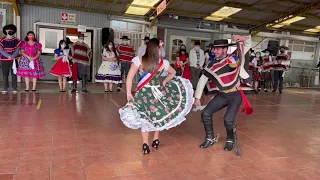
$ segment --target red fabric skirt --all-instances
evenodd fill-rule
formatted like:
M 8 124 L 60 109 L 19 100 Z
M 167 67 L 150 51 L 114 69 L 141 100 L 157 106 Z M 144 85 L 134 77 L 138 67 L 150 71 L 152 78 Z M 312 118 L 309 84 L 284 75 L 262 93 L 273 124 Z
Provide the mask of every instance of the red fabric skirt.
M 52 68 L 50 71 L 51 74 L 55 76 L 58 76 L 71 77 L 71 75 L 72 75 L 70 66 L 68 62 L 63 62 L 61 57 L 57 62 Z
M 73 63 L 72 66 L 72 79 L 75 81 L 79 80 L 78 79 L 78 64 L 77 63 Z
M 185 64 L 183 71 L 183 73 L 182 77 L 189 80 L 192 80 L 192 76 L 190 68 L 188 64 Z

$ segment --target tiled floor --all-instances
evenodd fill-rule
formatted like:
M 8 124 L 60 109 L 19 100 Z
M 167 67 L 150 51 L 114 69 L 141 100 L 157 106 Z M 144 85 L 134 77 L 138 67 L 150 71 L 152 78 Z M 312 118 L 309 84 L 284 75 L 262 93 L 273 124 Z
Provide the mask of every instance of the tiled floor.
M 265 93 L 249 96 L 255 112 L 251 117 L 240 113 L 237 119 L 239 138 L 244 156 L 238 158 L 231 152 L 224 152 L 223 148 L 225 141 L 225 131 L 223 127 L 223 111 L 214 116 L 215 129 L 221 136 L 221 142 L 205 150 L 197 148 L 204 138 L 203 126 L 200 122 L 200 112 L 192 112 L 183 124 L 171 130 L 160 133 L 161 144 L 159 150 L 152 150 L 151 154 L 143 156 L 141 152 L 141 139 L 139 131 L 127 129 L 119 120 L 118 105 L 123 105 L 126 99 L 124 94 L 105 94 L 101 93 L 83 94 L 67 94 L 51 93 L 57 85 L 40 85 L 38 89 L 45 89 L 35 93 L 25 93 L 0 95 L 0 180 L 64 180 L 145 179 L 158 179 L 162 180 L 175 179 L 199 179 L 270 180 L 305 180 L 320 179 L 320 92 L 296 90 L 286 90 L 284 94 L 272 93 Z M 96 84 L 91 90 L 98 92 Z

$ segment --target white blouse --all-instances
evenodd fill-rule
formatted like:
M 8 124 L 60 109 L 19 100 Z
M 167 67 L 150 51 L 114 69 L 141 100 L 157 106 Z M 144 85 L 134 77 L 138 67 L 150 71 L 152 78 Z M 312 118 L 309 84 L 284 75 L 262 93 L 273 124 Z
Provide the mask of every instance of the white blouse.
M 142 66 L 141 65 L 141 62 L 139 56 L 137 56 L 132 59 L 132 63 L 133 63 L 138 67 Z M 163 60 L 163 62 L 164 70 L 167 71 L 170 65 L 169 61 L 167 60 Z

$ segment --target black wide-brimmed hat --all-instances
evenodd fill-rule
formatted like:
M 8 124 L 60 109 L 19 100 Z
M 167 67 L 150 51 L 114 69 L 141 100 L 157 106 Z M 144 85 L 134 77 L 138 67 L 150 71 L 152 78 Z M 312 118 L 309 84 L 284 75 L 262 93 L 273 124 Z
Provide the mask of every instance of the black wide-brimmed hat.
M 82 33 L 80 33 L 79 35 L 78 33 L 78 38 L 83 37 L 83 38 L 86 37 L 88 36 L 86 36 Z
M 16 26 L 12 24 L 7 24 L 9 25 L 5 25 L 3 28 L 3 33 L 6 34 L 7 34 L 6 31 L 7 30 L 9 29 L 13 31 L 14 33 L 12 34 L 15 34 L 17 30 L 17 27 Z
M 150 37 L 146 36 L 145 35 L 144 39 L 141 39 L 145 41 L 147 40 L 150 40 Z
M 127 37 L 129 36 L 121 36 L 123 37 L 119 39 L 126 40 L 131 40 Z
M 213 49 L 215 47 L 224 47 L 233 46 L 237 44 L 229 44 L 227 39 L 221 39 L 219 40 L 214 40 L 213 44 L 212 45 Z
M 284 45 L 283 45 L 279 47 L 279 49 L 284 48 L 286 50 L 290 49 L 286 46 Z
M 263 53 L 270 52 L 272 51 L 268 49 L 264 49 L 266 50 L 260 51 Z

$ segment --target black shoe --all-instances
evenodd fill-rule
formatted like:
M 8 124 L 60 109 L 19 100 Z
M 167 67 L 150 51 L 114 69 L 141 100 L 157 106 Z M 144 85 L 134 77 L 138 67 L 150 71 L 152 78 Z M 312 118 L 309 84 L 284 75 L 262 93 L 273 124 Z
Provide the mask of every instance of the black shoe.
M 265 88 L 264 92 L 268 92 L 267 88 L 266 90 Z
M 282 90 L 279 90 L 279 93 L 282 94 Z
M 231 141 L 227 141 L 224 148 L 225 151 L 232 151 L 235 145 L 234 144 L 233 140 Z
M 142 147 L 142 151 L 144 155 L 147 154 L 151 153 L 150 152 L 149 146 L 145 143 L 144 143 Z
M 254 94 L 259 94 L 258 90 L 253 91 L 256 93 Z
M 214 136 L 213 123 L 211 118 L 212 118 L 211 116 L 207 116 L 204 114 L 201 115 L 203 116 L 202 118 L 203 124 L 204 122 L 204 127 L 206 135 L 205 140 L 200 146 L 200 148 L 208 148 L 208 147 L 213 145 L 214 143 L 218 142 L 219 135 L 218 134 L 215 138 Z
M 236 129 L 227 129 L 227 141 L 224 148 L 225 151 L 229 151 L 233 150 L 234 146 L 236 148 L 235 152 L 236 156 L 242 156 L 241 148 L 240 147 L 240 143 L 237 137 L 236 133 Z
M 30 91 L 26 89 L 25 92 L 29 92 Z
M 157 139 L 153 141 L 152 146 L 154 148 L 158 149 L 159 144 L 160 146 L 160 141 Z
M 233 129 L 228 129 L 226 130 L 227 132 L 227 141 L 224 148 L 225 151 L 229 151 L 233 150 L 235 144 L 234 141 L 234 134 Z
M 117 92 L 120 92 L 122 89 L 123 88 L 119 88 L 118 87 Z
M 217 143 L 219 139 L 219 135 L 216 135 L 216 137 L 212 139 L 210 139 L 206 138 L 204 142 L 200 145 L 200 148 L 207 148 L 211 146 L 215 143 Z
M 76 89 L 72 89 L 71 92 L 74 93 L 78 91 Z
M 276 92 L 275 88 L 272 92 Z
M 32 91 L 32 92 L 36 92 L 38 90 L 35 89 L 33 90 Z
M 110 91 L 106 90 L 103 92 L 107 93 Z
M 61 88 L 59 92 L 64 92 Z
M 86 89 L 83 89 L 82 92 L 84 93 L 88 93 L 90 92 Z

